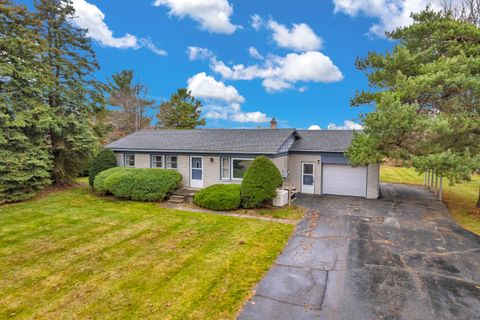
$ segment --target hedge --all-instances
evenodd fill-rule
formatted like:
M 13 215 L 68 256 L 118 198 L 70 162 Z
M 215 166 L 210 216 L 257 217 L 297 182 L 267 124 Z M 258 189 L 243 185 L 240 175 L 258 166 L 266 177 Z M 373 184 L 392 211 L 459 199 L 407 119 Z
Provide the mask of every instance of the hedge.
M 117 166 L 117 160 L 115 155 L 113 151 L 109 149 L 104 149 L 92 160 L 91 165 L 89 171 L 89 183 L 91 187 L 94 187 L 94 181 L 96 176 L 101 172 L 107 169 Z
M 117 167 L 106 170 L 97 175 L 95 179 L 94 186 L 95 191 L 106 194 L 111 194 L 118 198 L 142 201 L 161 201 L 178 187 L 182 177 L 178 171 L 152 168 L 145 169 Z
M 240 185 L 232 184 L 215 184 L 217 185 L 212 185 L 199 191 L 195 196 L 194 199 L 195 204 L 202 207 L 213 210 L 231 210 L 239 208 L 241 203 L 240 192 Z
M 251 208 L 260 207 L 270 203 L 276 195 L 276 189 L 282 185 L 283 180 L 277 167 L 265 156 L 259 156 L 251 164 L 244 175 L 240 190 L 242 205 L 245 208 Z

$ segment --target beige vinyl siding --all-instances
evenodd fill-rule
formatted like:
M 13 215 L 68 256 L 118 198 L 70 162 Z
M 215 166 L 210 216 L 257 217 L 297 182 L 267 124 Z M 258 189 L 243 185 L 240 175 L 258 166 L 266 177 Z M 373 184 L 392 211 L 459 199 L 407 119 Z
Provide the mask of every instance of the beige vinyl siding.
M 178 155 L 177 158 L 178 171 L 182 176 L 181 186 L 184 187 L 190 187 L 190 157 L 187 155 Z
M 281 174 L 282 172 L 282 170 L 288 170 L 288 155 L 284 155 L 286 156 L 275 157 L 271 159 L 271 160 L 279 170 Z
M 321 164 L 318 163 L 321 159 L 320 155 L 297 154 L 291 153 L 288 159 L 288 164 L 289 176 L 287 180 L 286 185 L 291 184 L 291 186 L 296 188 L 298 192 L 302 191 L 301 185 L 302 175 L 302 162 L 310 162 L 315 164 L 314 189 L 315 187 L 314 194 L 321 194 Z
M 117 161 L 117 166 L 124 166 L 124 153 L 115 152 L 115 154 Z
M 367 194 L 366 198 L 371 199 L 377 199 L 379 196 L 379 179 L 380 165 L 378 164 L 370 164 L 368 165 L 367 174 Z
M 150 154 L 144 153 L 135 153 L 135 168 L 149 168 L 151 167 L 150 160 Z

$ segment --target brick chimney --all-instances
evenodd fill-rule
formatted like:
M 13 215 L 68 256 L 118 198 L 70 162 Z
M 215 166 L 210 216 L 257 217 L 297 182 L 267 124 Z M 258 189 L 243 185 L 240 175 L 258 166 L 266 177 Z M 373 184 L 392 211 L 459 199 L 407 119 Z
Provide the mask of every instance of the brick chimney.
M 272 129 L 276 129 L 277 127 L 277 120 L 276 122 L 275 118 L 272 118 L 270 122 L 270 128 Z

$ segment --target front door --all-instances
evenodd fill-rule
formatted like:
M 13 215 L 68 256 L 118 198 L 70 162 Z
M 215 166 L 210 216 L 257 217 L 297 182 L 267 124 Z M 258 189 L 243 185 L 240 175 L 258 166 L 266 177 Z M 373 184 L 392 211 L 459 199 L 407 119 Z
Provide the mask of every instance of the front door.
M 190 182 L 190 186 L 193 188 L 202 188 L 203 186 L 203 161 L 202 157 L 191 157 L 191 167 Z
M 313 194 L 314 192 L 314 182 L 315 164 L 313 163 L 309 163 L 306 162 L 302 163 L 302 193 L 306 193 Z

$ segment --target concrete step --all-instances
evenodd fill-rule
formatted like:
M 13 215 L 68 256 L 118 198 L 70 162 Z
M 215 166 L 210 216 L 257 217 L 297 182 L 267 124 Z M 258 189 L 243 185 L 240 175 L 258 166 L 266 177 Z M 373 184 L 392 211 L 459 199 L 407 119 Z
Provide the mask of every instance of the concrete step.
M 184 196 L 188 197 L 192 197 L 200 190 L 196 189 L 182 188 L 181 189 L 175 190 L 173 193 L 173 195 Z
M 174 199 L 170 199 L 166 201 L 168 202 L 166 203 L 179 204 L 184 203 L 184 200 Z
M 180 195 L 172 194 L 170 197 L 170 199 L 179 200 L 184 200 L 186 196 L 182 195 Z

